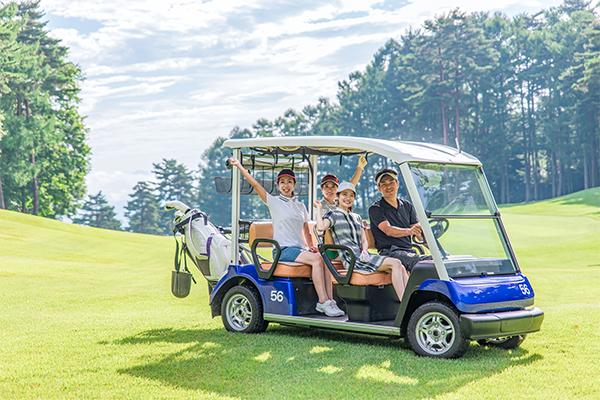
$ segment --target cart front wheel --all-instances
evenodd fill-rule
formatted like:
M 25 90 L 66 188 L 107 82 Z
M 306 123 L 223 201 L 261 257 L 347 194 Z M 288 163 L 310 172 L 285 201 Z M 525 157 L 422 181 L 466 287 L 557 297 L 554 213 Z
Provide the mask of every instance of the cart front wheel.
M 226 294 L 223 300 L 221 313 L 223 323 L 226 329 L 231 332 L 252 333 L 257 333 L 264 332 L 268 325 L 268 321 L 264 321 L 263 316 L 263 310 L 260 295 L 254 290 L 245 286 L 234 286 Z
M 408 325 L 407 338 L 414 352 L 419 355 L 437 358 L 460 358 L 467 350 L 470 343 L 463 335 L 460 328 L 460 321 L 458 313 L 453 309 L 442 303 L 436 301 L 426 303 L 420 306 L 411 316 Z

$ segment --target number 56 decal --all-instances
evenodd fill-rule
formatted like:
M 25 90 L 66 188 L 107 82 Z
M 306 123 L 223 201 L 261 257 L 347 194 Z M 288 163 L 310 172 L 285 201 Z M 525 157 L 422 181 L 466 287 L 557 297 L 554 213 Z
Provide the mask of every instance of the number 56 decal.
M 523 295 L 530 295 L 531 293 L 531 292 L 527 284 L 520 284 L 519 287 Z
M 282 302 L 284 298 L 283 293 L 284 292 L 280 291 L 272 290 L 271 293 L 270 300 L 274 302 Z

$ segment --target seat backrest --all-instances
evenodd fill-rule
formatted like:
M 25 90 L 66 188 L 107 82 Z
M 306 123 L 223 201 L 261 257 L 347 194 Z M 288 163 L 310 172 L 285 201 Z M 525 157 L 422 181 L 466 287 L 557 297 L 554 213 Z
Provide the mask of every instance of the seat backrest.
M 261 221 L 259 222 L 254 222 L 250 225 L 249 232 L 249 246 L 253 246 L 252 245 L 255 239 L 262 238 L 273 239 L 273 227 L 272 222 L 268 221 Z M 317 239 L 314 235 L 314 231 L 313 227 L 317 223 L 313 221 L 309 221 L 309 230 L 311 234 L 312 245 L 316 246 L 318 243 Z M 272 247 L 272 245 L 268 243 L 260 243 L 257 247 Z
M 370 229 L 366 228 L 365 230 L 369 246 L 369 249 L 376 249 L 375 244 L 374 238 Z M 324 239 L 324 243 L 327 244 L 335 244 L 330 230 L 329 229 L 325 232 Z
M 263 238 L 272 239 L 273 237 L 273 224 L 269 221 L 261 221 L 259 222 L 254 222 L 250 225 L 249 232 L 249 246 L 253 246 L 252 245 L 255 239 L 259 238 Z M 257 247 L 272 247 L 272 245 L 268 243 L 260 243 Z
M 367 236 L 368 244 L 369 249 L 376 249 L 375 240 L 373 236 L 372 232 L 370 228 L 365 228 L 366 236 Z

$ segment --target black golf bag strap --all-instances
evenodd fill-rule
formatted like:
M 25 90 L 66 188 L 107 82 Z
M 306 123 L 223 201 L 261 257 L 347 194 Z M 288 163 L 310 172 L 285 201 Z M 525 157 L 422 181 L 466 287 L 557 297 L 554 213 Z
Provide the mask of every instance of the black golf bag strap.
M 180 250 L 179 242 L 175 236 L 176 248 L 174 262 L 174 268 L 178 273 L 181 269 L 181 262 L 183 261 L 184 265 L 183 267 L 183 271 L 190 273 L 192 281 L 196 284 L 197 283 L 195 279 L 189 270 L 187 266 L 187 258 L 188 252 L 186 244 L 182 242 L 181 244 L 181 248 Z
M 192 221 L 201 217 L 204 219 L 204 225 L 207 225 L 208 220 L 207 216 L 204 212 L 198 211 L 197 212 L 193 214 L 189 217 L 179 223 L 175 225 L 174 232 L 179 232 L 183 234 L 185 230 L 182 228 Z

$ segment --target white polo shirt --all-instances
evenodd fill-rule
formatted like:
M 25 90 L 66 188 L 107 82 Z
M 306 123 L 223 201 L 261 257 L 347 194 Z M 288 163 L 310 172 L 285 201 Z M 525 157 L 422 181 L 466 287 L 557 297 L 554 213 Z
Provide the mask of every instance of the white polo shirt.
M 297 200 L 296 197 L 288 198 L 284 196 L 273 196 L 267 193 L 267 200 L 266 204 L 270 210 L 274 230 L 273 239 L 277 241 L 281 247 L 287 247 L 291 246 L 303 248 L 307 248 L 302 237 L 302 232 L 304 223 L 310 220 L 306 207 L 303 203 Z

